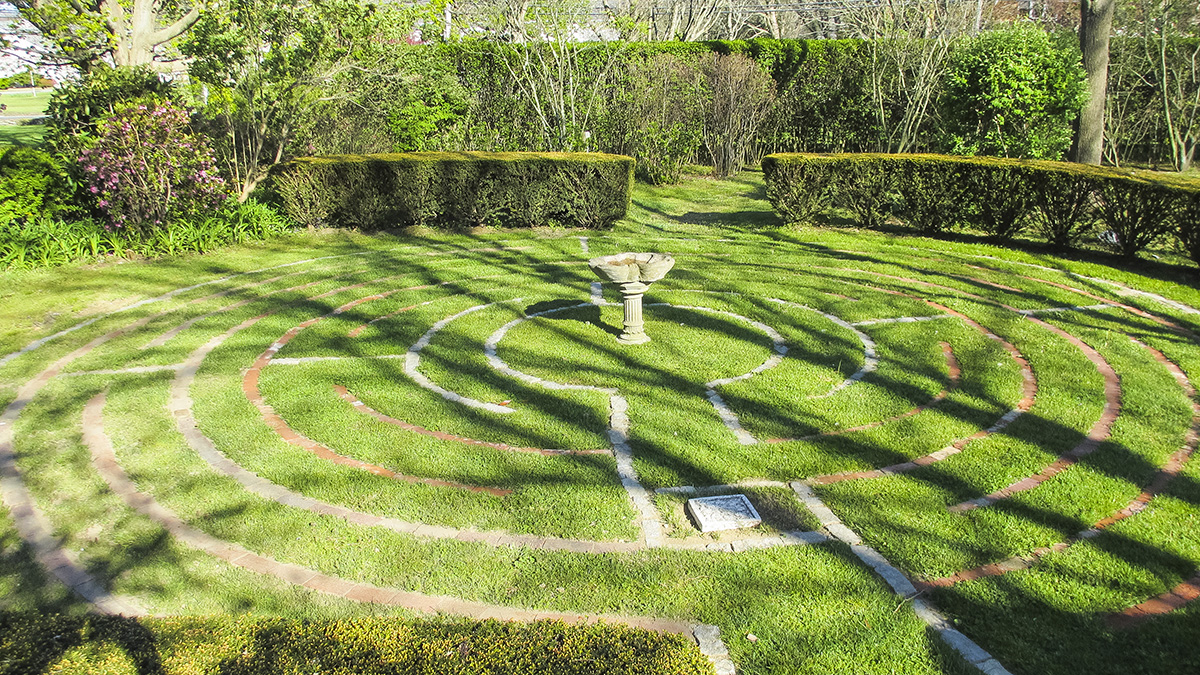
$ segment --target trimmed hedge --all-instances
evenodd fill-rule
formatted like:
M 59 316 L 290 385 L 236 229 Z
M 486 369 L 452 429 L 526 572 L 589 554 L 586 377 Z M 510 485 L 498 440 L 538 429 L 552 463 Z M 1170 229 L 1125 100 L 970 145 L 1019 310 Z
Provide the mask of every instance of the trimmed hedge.
M 424 225 L 458 227 L 493 226 L 515 227 L 556 226 L 605 229 L 624 216 L 628 208 L 634 168 L 634 158 L 594 153 L 539 153 L 433 152 L 301 158 L 275 168 L 270 185 L 289 214 L 301 224 L 378 229 Z
M 323 675 L 452 675 L 456 674 L 523 675 L 711 675 L 713 667 L 689 638 L 615 625 L 569 626 L 561 622 L 514 623 L 453 621 L 449 622 L 376 618 L 316 621 L 257 617 L 181 617 L 138 619 L 102 615 L 72 616 L 6 613 L 0 616 L 0 671 L 33 675 L 43 673 L 110 675 L 220 673 L 224 675 L 273 675 L 291 673 Z
M 1052 245 L 1065 248 L 1077 243 L 1090 232 L 1100 230 L 1100 241 L 1124 256 L 1132 256 L 1156 241 L 1173 235 L 1199 264 L 1200 260 L 1200 181 L 1163 173 L 1045 161 L 935 155 L 843 154 L 834 155 L 776 154 L 763 158 L 768 197 L 778 212 L 788 223 L 808 223 L 819 213 L 834 206 L 854 211 L 863 227 L 878 227 L 891 214 L 924 233 L 937 233 L 970 224 L 1003 242 L 1025 228 L 1033 228 Z

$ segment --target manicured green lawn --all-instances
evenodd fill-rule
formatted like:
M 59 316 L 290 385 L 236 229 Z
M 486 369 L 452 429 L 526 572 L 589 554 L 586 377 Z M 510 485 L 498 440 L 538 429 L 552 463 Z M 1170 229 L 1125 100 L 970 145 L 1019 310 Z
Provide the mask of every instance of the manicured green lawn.
M 21 124 L 19 125 L 0 125 L 0 146 L 9 145 L 35 146 L 42 141 L 45 131 L 45 125 L 37 124 Z
M 0 93 L 0 104 L 7 106 L 0 114 L 0 119 L 11 117 L 40 116 L 44 113 L 49 102 L 51 91 L 8 90 Z M 0 146 L 13 145 L 23 145 L 30 146 L 40 144 L 45 132 L 45 126 L 41 124 L 28 124 L 23 120 L 15 124 L 0 124 Z
M 852 231 L 783 228 L 764 200 L 761 173 L 747 172 L 728 182 L 693 176 L 677 187 L 636 187 L 629 216 L 610 232 L 552 230 L 299 235 L 198 257 L 0 274 L 0 358 L 87 320 L 92 322 L 0 364 L 0 392 L 19 476 L 56 542 L 112 594 L 137 599 L 151 614 L 252 614 L 298 617 L 408 616 L 412 607 L 368 604 L 312 590 L 200 549 L 114 492 L 94 455 L 100 427 L 137 490 L 199 532 L 270 559 L 351 582 L 520 609 L 662 618 L 716 625 L 743 673 L 978 673 L 842 542 L 751 548 L 780 533 L 825 531 L 786 483 L 805 479 L 839 519 L 914 581 L 931 580 L 1063 542 L 1126 507 L 1189 440 L 1196 414 L 1175 369 L 1200 382 L 1200 297 L 1189 270 L 1146 262 L 1134 270 L 976 244 Z M 1200 463 L 1192 459 L 1139 512 L 1025 569 L 923 592 L 962 632 L 1014 673 L 1192 673 L 1200 669 L 1200 602 L 1120 631 L 1105 618 L 1172 589 L 1200 568 Z M 620 297 L 608 284 L 597 300 L 587 258 L 624 251 L 671 252 L 677 266 L 645 295 L 646 345 L 619 346 Z M 49 575 L 17 531 L 11 486 L 0 529 L 0 609 L 81 612 L 88 606 Z M 764 526 L 742 534 L 700 534 L 684 513 L 682 485 L 746 494 L 764 515 Z M 1037 474 L 1091 433 L 1096 449 L 1046 482 L 965 514 L 947 510 Z M 953 447 L 958 451 L 912 471 L 836 482 L 819 477 L 899 465 Z M 637 483 L 652 491 L 648 516 L 620 479 L 628 468 L 608 451 L 627 437 Z M 662 521 L 663 546 L 646 546 L 647 519 Z
M 43 114 L 50 100 L 51 90 L 27 90 L 17 89 L 13 90 L 0 91 L 0 103 L 7 106 L 4 112 L 0 116 L 37 115 Z

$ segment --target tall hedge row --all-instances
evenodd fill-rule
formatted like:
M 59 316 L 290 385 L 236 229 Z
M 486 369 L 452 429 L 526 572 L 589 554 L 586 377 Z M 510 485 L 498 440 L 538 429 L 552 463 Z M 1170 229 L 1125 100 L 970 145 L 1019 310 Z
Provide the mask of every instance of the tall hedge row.
M 317 621 L 258 617 L 180 617 L 137 619 L 114 616 L 54 616 L 0 613 L 0 671 L 9 673 L 75 675 L 189 675 L 207 673 L 226 675 L 279 675 L 285 673 L 328 675 L 694 675 L 712 673 L 712 666 L 688 637 L 613 625 L 569 626 L 561 622 L 544 621 L 532 623 L 414 621 L 382 618 Z
M 892 216 L 925 233 L 939 233 L 962 225 L 982 230 L 998 240 L 1006 240 L 1023 230 L 1033 230 L 1054 246 L 1069 247 L 1090 233 L 1097 233 L 1100 242 L 1125 256 L 1133 256 L 1147 246 L 1166 237 L 1175 237 L 1200 264 L 1200 182 L 1170 174 L 1044 161 L 937 155 L 837 154 L 772 154 L 763 159 L 768 197 L 781 216 L 790 223 L 811 222 L 819 213 L 836 207 L 851 210 L 864 227 L 877 227 Z
M 888 122 L 896 117 L 900 103 L 872 92 L 882 79 L 912 77 L 914 73 L 873 72 L 872 43 L 862 40 L 759 39 L 691 42 L 590 43 L 570 55 L 570 89 L 581 129 L 592 132 L 589 148 L 610 151 L 603 136 L 604 118 L 613 113 L 605 96 L 594 97 L 597 83 L 619 87 L 629 64 L 643 63 L 662 53 L 692 60 L 708 53 L 743 54 L 755 60 L 776 82 L 778 100 L 767 123 L 760 129 L 754 144 L 760 152 L 867 152 L 887 148 Z M 541 60 L 527 52 L 543 45 L 470 42 L 438 45 L 437 58 L 453 64 L 459 81 L 475 102 L 464 121 L 464 147 L 496 149 L 562 149 L 561 139 L 547 138 L 539 127 L 535 104 L 520 92 L 511 64 Z M 1170 164 L 1170 150 L 1165 129 L 1166 121 L 1158 95 L 1159 70 L 1146 55 L 1145 42 L 1137 37 L 1113 37 L 1109 98 L 1113 101 L 1107 127 L 1113 137 L 1110 155 L 1123 159 Z M 935 114 L 922 123 L 915 148 L 933 151 L 953 147 Z M 1011 155 L 1025 154 L 1016 125 L 1000 134 Z M 1044 92 L 1034 91 L 1025 83 L 1018 83 L 1019 92 L 1036 98 L 1060 96 L 1061 82 Z M 1172 53 L 1190 54 L 1198 41 L 1186 38 L 1171 39 Z M 1056 45 L 1074 44 L 1076 38 L 1071 33 L 1054 33 L 1049 39 Z M 1001 104 L 992 114 L 1005 116 L 1010 127 L 1021 114 L 1005 113 Z M 954 97 L 940 101 L 954 107 Z M 1188 63 L 1172 64 L 1172 68 L 1184 68 Z M 1034 68 L 1031 76 L 1045 69 Z
M 270 185 L 289 214 L 301 224 L 357 227 L 379 229 L 424 225 L 458 227 L 491 226 L 519 227 L 552 226 L 607 228 L 625 215 L 629 204 L 634 162 L 630 157 L 590 153 L 506 153 L 460 152 L 456 153 L 414 153 L 300 158 L 275 168 Z

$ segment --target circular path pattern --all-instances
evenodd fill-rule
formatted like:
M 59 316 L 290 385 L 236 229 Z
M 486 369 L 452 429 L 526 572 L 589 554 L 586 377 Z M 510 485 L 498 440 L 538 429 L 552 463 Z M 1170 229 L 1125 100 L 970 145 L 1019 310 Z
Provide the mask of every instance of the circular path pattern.
M 612 621 L 694 635 L 719 672 L 764 672 L 795 657 L 786 643 L 806 634 L 806 603 L 836 603 L 847 589 L 804 590 L 800 571 L 808 564 L 866 587 L 865 606 L 892 597 L 892 618 L 932 669 L 946 651 L 986 673 L 1033 672 L 1024 645 L 993 637 L 1021 619 L 996 608 L 1035 597 L 1104 637 L 1137 629 L 1199 597 L 1195 448 L 1200 415 L 1194 382 L 1200 361 L 1194 308 L 1103 279 L 965 253 L 810 251 L 803 246 L 664 239 L 639 244 L 675 255 L 678 266 L 646 295 L 647 345 L 619 346 L 620 297 L 591 278 L 585 259 L 623 247 L 605 238 L 531 240 L 474 247 L 417 247 L 315 258 L 214 279 L 92 319 L 0 358 L 0 373 L 17 391 L 0 416 L 0 493 L 21 537 L 47 571 L 101 611 L 134 614 L 186 611 L 186 574 L 164 573 L 161 551 L 142 560 L 119 540 L 154 530 L 185 566 L 241 583 L 429 613 L 522 620 Z M 688 523 L 681 504 L 691 496 L 745 492 L 765 516 L 762 528 L 707 536 Z M 1078 600 L 1050 600 L 1058 576 L 1071 577 Z M 508 587 L 491 577 L 533 565 L 512 578 L 561 580 Z M 225 608 L 219 594 L 199 601 L 201 611 Z M 742 615 L 737 598 L 773 609 Z M 574 594 L 561 579 L 588 583 Z

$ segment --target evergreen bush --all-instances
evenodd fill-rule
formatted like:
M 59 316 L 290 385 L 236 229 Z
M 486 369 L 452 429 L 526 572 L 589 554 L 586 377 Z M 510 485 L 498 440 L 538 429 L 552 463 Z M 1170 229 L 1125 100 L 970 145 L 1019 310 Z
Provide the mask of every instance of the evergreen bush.
M 865 228 L 882 225 L 891 189 L 903 196 L 904 214 L 910 225 L 925 233 L 943 232 L 962 222 L 975 224 L 997 240 L 1008 239 L 1031 222 L 1050 245 L 1064 248 L 1076 244 L 1095 226 L 1108 230 L 1109 246 L 1127 258 L 1171 233 L 1200 261 L 1200 217 L 1200 182 L 1169 174 L 1046 161 L 926 155 L 846 154 L 839 155 L 773 154 L 763 159 L 768 196 L 775 208 L 788 223 L 806 222 L 829 204 L 854 211 Z
M 44 217 L 52 218 L 72 210 L 73 189 L 66 173 L 52 155 L 32 148 L 16 146 L 7 149 L 0 153 L 0 231 L 12 228 L 18 228 Z
M 273 188 L 287 212 L 300 224 L 375 229 L 425 225 L 459 227 L 492 226 L 519 227 L 552 226 L 606 228 L 625 215 L 629 203 L 634 161 L 631 157 L 588 153 L 418 153 L 300 158 L 273 171 Z

